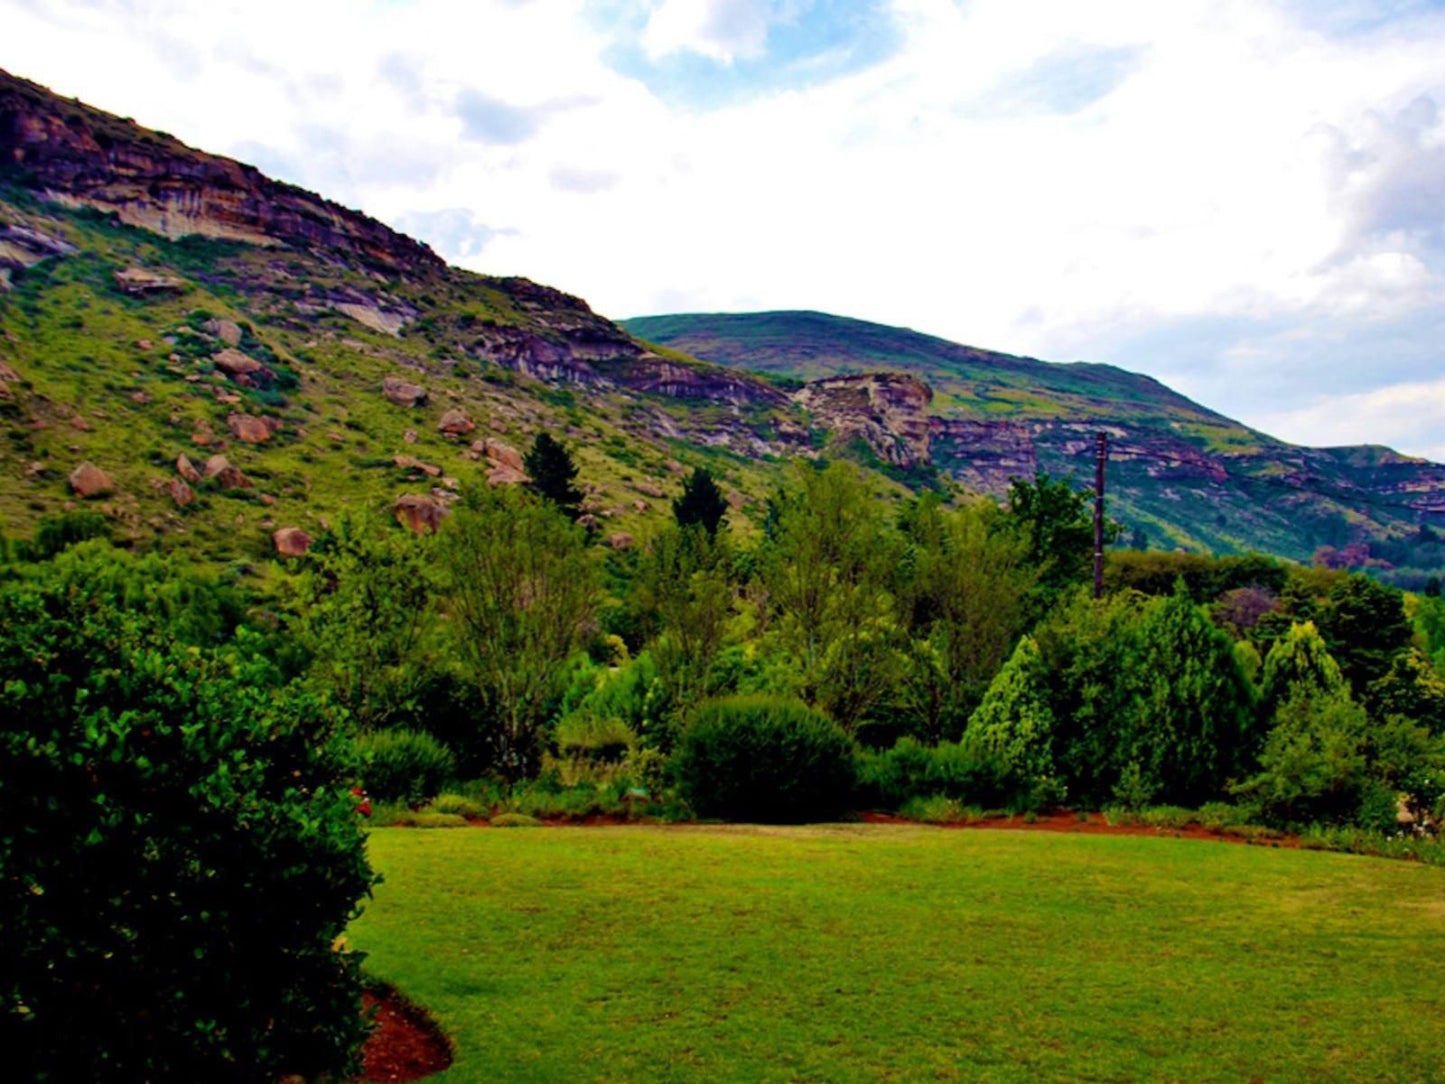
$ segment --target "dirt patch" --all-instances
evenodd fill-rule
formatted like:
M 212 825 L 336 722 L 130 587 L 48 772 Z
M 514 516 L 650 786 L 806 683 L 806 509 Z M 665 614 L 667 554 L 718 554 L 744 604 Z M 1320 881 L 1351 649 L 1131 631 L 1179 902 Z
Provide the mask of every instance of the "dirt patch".
M 378 986 L 363 993 L 363 1012 L 369 1012 L 375 1006 L 374 1029 L 363 1047 L 363 1073 L 356 1080 L 370 1082 L 401 1082 L 418 1080 L 448 1068 L 452 1061 L 451 1043 L 425 1011 L 407 1000 L 390 987 Z

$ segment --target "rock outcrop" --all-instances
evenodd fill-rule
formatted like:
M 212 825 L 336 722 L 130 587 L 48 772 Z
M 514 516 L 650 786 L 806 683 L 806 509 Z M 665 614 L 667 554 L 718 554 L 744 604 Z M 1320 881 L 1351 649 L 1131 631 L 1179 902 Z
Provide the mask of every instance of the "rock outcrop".
M 77 102 L 63 100 L 35 84 L 0 71 L 0 162 L 26 171 L 49 199 L 115 213 L 121 221 L 175 238 L 191 235 L 338 253 L 384 273 L 423 275 L 441 271 L 445 265 L 429 248 L 369 218 L 302 189 L 267 178 L 253 167 L 188 147 L 177 140 Z
M 449 512 L 446 504 L 429 495 L 411 494 L 403 494 L 393 502 L 392 511 L 396 521 L 417 534 L 433 533 L 437 530 Z
M 933 396 L 932 388 L 913 376 L 891 373 L 871 373 L 833 377 L 809 383 L 793 395 L 793 400 L 802 407 L 838 441 L 860 438 L 885 462 L 907 469 L 931 465 L 930 425 L 927 411 Z

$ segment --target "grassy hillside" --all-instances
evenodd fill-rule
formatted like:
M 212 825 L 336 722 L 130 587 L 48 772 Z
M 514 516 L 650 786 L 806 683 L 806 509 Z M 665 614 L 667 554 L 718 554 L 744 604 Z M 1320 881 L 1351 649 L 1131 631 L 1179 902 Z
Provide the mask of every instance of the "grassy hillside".
M 983 419 L 1044 419 L 1086 420 L 1106 415 L 1112 418 L 1185 420 L 1230 431 L 1236 440 L 1249 434 L 1246 429 L 1176 393 L 1154 379 L 1106 365 L 1084 363 L 1058 364 L 973 348 L 909 330 L 815 312 L 782 311 L 747 314 L 663 315 L 622 320 L 620 325 L 645 340 L 665 344 L 717 363 L 808 381 L 841 373 L 892 371 L 909 373 L 927 381 L 935 390 L 934 408 L 938 413 Z
M 428 1006 L 458 1044 L 446 1081 L 981 1080 L 1428 1080 L 1445 1074 L 1438 1034 L 1445 872 L 1404 863 L 1180 840 L 843 825 L 784 829 L 747 828 L 376 831 L 369 840 L 372 859 L 386 879 L 348 936 L 376 974 Z

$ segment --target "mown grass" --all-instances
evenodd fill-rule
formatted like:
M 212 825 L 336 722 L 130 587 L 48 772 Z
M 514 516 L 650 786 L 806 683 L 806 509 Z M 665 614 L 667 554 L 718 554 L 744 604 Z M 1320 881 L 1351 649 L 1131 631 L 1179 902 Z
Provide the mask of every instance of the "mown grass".
M 1181 840 L 842 824 L 783 829 L 717 827 L 373 832 L 370 854 L 387 879 L 349 935 L 375 973 L 431 1009 L 458 1045 L 447 1081 L 982 1080 L 1445 1080 L 1445 1051 L 1438 1025 L 1445 1000 L 1445 871 L 1402 862 Z

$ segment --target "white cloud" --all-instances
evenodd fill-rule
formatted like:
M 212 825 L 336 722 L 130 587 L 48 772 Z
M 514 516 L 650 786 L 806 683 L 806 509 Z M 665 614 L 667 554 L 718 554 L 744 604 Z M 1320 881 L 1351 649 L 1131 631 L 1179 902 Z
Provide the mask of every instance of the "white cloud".
M 1426 13 L 1349 35 L 1340 12 L 1323 28 L 1302 23 L 1309 9 L 1240 0 L 1104 0 L 1083 6 L 1066 0 L 890 0 L 898 48 L 870 68 L 701 111 L 609 66 L 622 46 L 662 63 L 688 53 L 711 59 L 720 72 L 769 63 L 774 31 L 806 25 L 803 0 L 615 0 L 630 16 L 602 26 L 595 0 L 382 3 L 112 4 L 66 0 L 41 5 L 0 2 L 0 66 L 220 153 L 247 153 L 340 201 L 425 232 L 444 254 L 488 273 L 519 273 L 583 295 L 600 311 L 620 317 L 663 310 L 810 307 L 917 328 L 978 345 L 1066 360 L 1124 361 L 1172 380 L 1258 426 L 1309 409 L 1309 396 L 1422 378 L 1424 314 L 1445 301 L 1445 240 L 1437 216 L 1444 168 L 1445 16 Z M 1320 438 L 1408 443 L 1407 404 L 1361 415 L 1383 426 L 1370 434 L 1314 414 Z M 1375 342 L 1367 365 L 1347 351 Z M 1202 324 L 1209 337 L 1190 343 L 1184 331 Z
M 1302 407 L 1263 416 L 1267 431 L 1298 444 L 1325 445 L 1381 443 L 1380 433 L 1392 433 L 1392 443 L 1400 450 L 1445 463 L 1445 379 L 1431 381 L 1401 383 L 1358 394 L 1332 397 Z
M 764 55 L 770 26 L 793 17 L 798 4 L 793 0 L 664 0 L 651 12 L 642 34 L 642 44 L 649 57 L 657 59 L 679 52 L 690 51 L 726 64 Z

